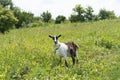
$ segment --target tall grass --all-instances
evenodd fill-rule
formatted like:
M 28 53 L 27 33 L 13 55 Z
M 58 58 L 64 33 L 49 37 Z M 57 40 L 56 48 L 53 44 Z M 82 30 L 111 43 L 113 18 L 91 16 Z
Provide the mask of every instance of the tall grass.
M 57 25 L 53 24 L 43 27 L 38 27 L 22 29 L 11 30 L 10 33 L 4 35 L 0 35 L 0 79 L 3 80 L 19 80 L 23 79 L 28 80 L 81 80 L 116 80 L 120 79 L 120 67 L 119 69 L 120 63 L 120 19 L 115 19 L 117 20 L 107 20 L 95 22 L 79 23 L 73 23 L 59 24 Z M 73 41 L 77 44 L 79 45 L 79 64 L 72 66 L 71 60 L 72 59 L 68 58 L 69 67 L 67 70 L 64 65 L 64 61 L 62 61 L 62 64 L 59 64 L 59 60 L 57 56 L 56 54 L 55 56 L 53 45 L 54 45 L 52 41 L 48 36 L 49 34 L 54 35 L 56 35 L 61 34 L 62 36 L 60 39 L 61 42 Z

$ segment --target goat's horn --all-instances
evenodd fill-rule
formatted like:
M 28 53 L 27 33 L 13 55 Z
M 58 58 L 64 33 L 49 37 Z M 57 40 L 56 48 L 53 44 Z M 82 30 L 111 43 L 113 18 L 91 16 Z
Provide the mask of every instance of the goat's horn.
M 50 38 L 54 38 L 50 35 L 49 36 Z
M 57 36 L 60 37 L 62 35 Z

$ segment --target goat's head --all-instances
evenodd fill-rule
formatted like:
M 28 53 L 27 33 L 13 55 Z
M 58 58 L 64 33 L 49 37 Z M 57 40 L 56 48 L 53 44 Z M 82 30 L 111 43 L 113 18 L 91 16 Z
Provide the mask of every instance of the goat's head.
M 58 42 L 58 38 L 62 35 L 54 36 L 49 35 L 49 37 L 53 39 L 54 43 L 57 44 Z

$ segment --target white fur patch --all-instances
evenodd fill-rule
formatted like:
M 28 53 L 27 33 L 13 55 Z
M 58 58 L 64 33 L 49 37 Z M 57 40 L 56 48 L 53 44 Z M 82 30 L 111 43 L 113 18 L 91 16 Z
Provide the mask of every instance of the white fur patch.
M 66 57 L 70 56 L 69 52 L 68 54 L 68 48 L 66 44 L 58 42 L 58 44 L 56 44 L 56 46 L 57 48 L 59 44 L 60 45 L 58 49 L 56 50 L 56 54 L 60 56 L 65 58 L 66 60 Z

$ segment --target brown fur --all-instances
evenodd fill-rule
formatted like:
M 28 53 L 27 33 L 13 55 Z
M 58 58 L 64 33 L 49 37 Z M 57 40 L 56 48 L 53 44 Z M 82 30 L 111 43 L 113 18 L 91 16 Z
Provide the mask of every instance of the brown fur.
M 65 43 L 68 47 L 68 51 L 70 54 L 73 61 L 73 66 L 75 63 L 76 52 L 78 48 L 78 46 L 73 42 L 67 42 L 69 43 Z M 78 63 L 78 60 L 77 61 Z

